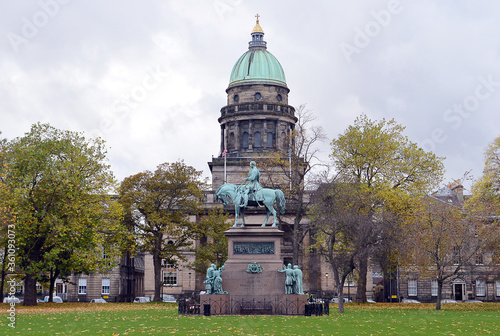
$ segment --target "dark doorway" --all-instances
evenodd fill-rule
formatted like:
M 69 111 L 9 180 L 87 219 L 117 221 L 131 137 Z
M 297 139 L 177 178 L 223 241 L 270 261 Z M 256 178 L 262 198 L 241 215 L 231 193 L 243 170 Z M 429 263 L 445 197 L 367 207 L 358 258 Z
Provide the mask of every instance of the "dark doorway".
M 454 284 L 454 299 L 458 301 L 463 301 L 463 284 Z

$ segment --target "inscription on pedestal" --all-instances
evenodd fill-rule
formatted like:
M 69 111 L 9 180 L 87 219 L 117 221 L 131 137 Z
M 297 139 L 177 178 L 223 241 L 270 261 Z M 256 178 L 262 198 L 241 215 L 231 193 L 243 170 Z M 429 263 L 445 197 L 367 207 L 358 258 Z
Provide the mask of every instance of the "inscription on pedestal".
M 274 254 L 275 252 L 274 246 L 274 242 L 233 242 L 233 254 L 238 255 L 243 255 L 264 254 Z

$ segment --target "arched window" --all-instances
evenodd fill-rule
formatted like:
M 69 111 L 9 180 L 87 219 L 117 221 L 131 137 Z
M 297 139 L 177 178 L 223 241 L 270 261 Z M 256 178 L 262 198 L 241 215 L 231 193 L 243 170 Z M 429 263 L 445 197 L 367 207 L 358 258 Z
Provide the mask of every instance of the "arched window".
M 261 133 L 259 132 L 255 132 L 254 135 L 254 147 L 258 148 L 262 147 L 261 140 Z
M 249 134 L 246 132 L 244 132 L 243 135 L 243 143 L 242 147 L 246 149 L 250 148 L 249 147 Z
M 271 133 L 267 133 L 267 146 L 268 148 L 273 147 L 273 134 Z

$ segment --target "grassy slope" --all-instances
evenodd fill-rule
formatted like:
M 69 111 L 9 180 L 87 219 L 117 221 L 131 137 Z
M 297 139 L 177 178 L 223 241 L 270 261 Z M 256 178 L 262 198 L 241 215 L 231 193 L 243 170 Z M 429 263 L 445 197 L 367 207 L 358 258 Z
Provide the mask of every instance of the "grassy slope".
M 146 335 L 163 335 L 167 334 L 196 335 L 218 334 L 223 335 L 491 335 L 500 334 L 500 304 L 465 304 L 445 305 L 442 311 L 433 311 L 433 305 L 422 304 L 418 305 L 385 304 L 365 305 L 348 304 L 345 314 L 336 313 L 336 306 L 332 305 L 330 316 L 311 317 L 297 316 L 214 316 L 210 317 L 198 316 L 178 316 L 175 304 L 107 304 L 103 305 L 75 304 L 43 304 L 34 309 L 28 309 L 18 306 L 16 330 L 9 328 L 5 313 L 0 314 L 0 335 Z M 0 312 L 6 311 L 8 305 L 1 305 Z

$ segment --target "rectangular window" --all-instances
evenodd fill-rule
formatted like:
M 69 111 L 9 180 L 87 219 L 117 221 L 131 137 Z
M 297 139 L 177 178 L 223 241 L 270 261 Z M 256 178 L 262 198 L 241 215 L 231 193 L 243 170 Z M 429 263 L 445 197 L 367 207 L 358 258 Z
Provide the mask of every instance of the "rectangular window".
M 431 295 L 434 296 L 438 296 L 438 281 L 436 280 L 432 280 L 431 283 Z
M 356 286 L 356 284 L 354 280 L 354 277 L 351 275 L 347 277 L 344 284 L 345 287 L 352 287 Z
M 80 278 L 79 281 L 78 294 L 86 294 L 87 292 L 87 279 L 85 278 Z
M 461 263 L 461 256 L 460 249 L 458 247 L 454 247 L 453 250 L 453 261 L 454 265 L 460 265 Z
M 110 280 L 109 278 L 105 279 L 107 278 L 103 279 L 102 280 L 102 294 L 110 294 Z
M 500 280 L 497 280 L 496 283 L 496 296 L 500 296 Z
M 163 273 L 163 284 L 169 286 L 177 286 L 177 282 L 178 270 L 174 268 L 172 264 L 167 264 L 164 266 Z
M 106 264 L 109 268 L 111 265 L 111 260 L 109 256 L 106 252 L 103 252 L 103 256 L 102 254 L 103 259 L 106 263 Z
M 485 296 L 486 293 L 485 282 L 484 280 L 478 280 L 480 279 L 476 280 L 476 296 Z
M 417 280 L 409 280 L 408 283 L 408 296 L 417 296 Z
M 475 264 L 478 265 L 483 265 L 484 261 L 483 263 L 483 256 L 481 252 L 479 251 L 477 251 L 475 257 Z

